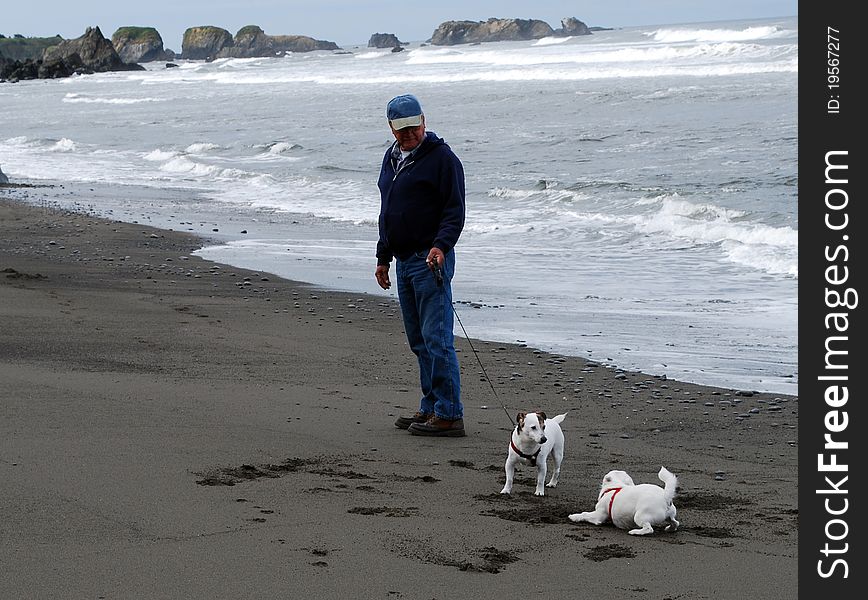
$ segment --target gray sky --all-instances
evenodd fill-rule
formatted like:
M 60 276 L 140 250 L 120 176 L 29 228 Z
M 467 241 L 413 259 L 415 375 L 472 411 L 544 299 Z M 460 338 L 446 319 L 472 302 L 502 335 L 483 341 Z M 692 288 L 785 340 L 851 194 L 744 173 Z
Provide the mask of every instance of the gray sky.
M 373 33 L 394 33 L 404 42 L 426 41 L 441 22 L 451 20 L 484 20 L 491 17 L 541 19 L 556 29 L 564 17 L 575 17 L 591 26 L 619 27 L 789 16 L 797 15 L 798 0 L 628 0 L 590 1 L 538 0 L 534 2 L 507 0 L 430 0 L 423 2 L 408 0 L 245 0 L 148 0 L 144 2 L 119 2 L 115 0 L 41 0 L 35 3 L 9 2 L 0 13 L 0 34 L 44 37 L 58 34 L 67 39 L 81 36 L 87 26 L 99 26 L 105 37 L 110 37 L 120 26 L 152 26 L 160 32 L 165 47 L 180 52 L 183 33 L 188 27 L 206 25 L 222 27 L 234 35 L 244 25 L 258 25 L 270 35 L 295 34 L 336 42 L 339 46 L 365 45 Z

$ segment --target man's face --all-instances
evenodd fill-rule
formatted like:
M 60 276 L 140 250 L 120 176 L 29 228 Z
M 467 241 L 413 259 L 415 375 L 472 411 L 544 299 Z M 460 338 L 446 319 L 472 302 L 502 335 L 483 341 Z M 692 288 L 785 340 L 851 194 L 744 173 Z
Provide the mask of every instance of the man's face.
M 423 115 L 421 125 L 414 127 L 408 127 L 396 130 L 390 126 L 390 128 L 401 149 L 405 151 L 410 151 L 417 147 L 421 142 L 425 135 L 425 120 Z

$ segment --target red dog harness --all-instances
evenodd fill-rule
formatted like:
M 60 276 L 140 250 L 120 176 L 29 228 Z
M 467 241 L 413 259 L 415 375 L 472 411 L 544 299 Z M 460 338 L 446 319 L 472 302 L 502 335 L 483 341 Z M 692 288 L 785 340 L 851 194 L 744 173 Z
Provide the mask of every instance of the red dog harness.
M 609 488 L 605 490 L 600 493 L 600 498 L 602 498 L 606 493 L 610 492 L 614 492 L 611 497 L 609 503 L 608 507 L 608 511 L 609 519 L 612 520 L 612 508 L 615 497 L 623 488 L 620 487 L 616 488 Z
M 520 456 L 525 459 L 529 460 L 531 466 L 536 466 L 537 462 L 538 455 L 540 454 L 542 447 L 538 448 L 536 452 L 531 455 L 523 453 L 514 443 L 511 439 L 510 444 L 512 449 Z

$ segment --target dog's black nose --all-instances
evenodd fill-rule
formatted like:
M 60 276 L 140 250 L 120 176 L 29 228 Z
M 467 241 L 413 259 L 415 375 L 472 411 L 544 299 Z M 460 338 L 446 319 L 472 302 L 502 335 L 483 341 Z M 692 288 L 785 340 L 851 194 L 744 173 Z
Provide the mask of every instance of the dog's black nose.
M 546 443 L 547 439 L 544 435 L 539 442 L 542 444 Z

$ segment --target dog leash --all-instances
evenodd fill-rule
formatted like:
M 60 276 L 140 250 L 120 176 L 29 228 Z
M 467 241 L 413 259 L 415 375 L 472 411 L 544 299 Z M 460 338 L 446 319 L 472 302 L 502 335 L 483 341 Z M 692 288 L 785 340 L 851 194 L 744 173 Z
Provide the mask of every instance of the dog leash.
M 464 326 L 458 313 L 453 303 L 452 308 L 453 312 L 459 324 L 470 347 L 473 352 L 487 382 L 495 397 L 502 407 L 510 422 L 515 429 L 516 424 L 512 419 L 507 408 L 498 395 L 487 373 L 478 353 L 472 343 L 471 339 Z M 433 273 L 438 286 L 442 286 L 443 282 L 443 277 L 441 268 L 438 261 L 433 261 Z
M 488 375 L 476 350 L 473 345 L 469 336 L 453 304 L 452 309 L 470 347 L 474 354 L 487 382 L 495 397 L 502 407 L 514 429 L 516 426 L 515 422 L 512 419 L 510 414 L 504 403 L 500 399 Z

